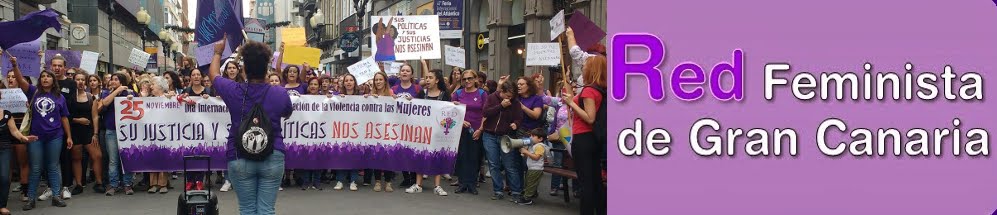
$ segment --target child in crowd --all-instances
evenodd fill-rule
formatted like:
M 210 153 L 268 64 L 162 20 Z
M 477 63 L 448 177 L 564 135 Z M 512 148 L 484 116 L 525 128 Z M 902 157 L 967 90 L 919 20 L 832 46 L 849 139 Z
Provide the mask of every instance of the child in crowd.
M 532 205 L 533 203 L 532 199 L 538 196 L 537 189 L 543 175 L 544 158 L 546 157 L 547 146 L 545 144 L 546 132 L 544 128 L 537 128 L 529 131 L 530 140 L 532 144 L 528 146 L 520 147 L 519 152 L 526 158 L 527 170 L 525 178 L 526 185 L 524 193 L 520 199 L 515 202 L 521 205 Z

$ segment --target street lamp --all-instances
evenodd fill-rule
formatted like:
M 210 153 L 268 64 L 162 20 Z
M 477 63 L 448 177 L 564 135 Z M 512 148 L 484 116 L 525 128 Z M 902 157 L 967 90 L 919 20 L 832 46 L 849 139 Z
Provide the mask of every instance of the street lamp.
M 317 27 L 324 24 L 323 14 L 321 13 L 321 9 L 317 9 L 313 16 L 310 18 L 310 22 L 312 26 L 312 28 L 319 28 Z
M 150 16 L 146 10 L 145 11 L 144 7 L 140 7 L 139 11 L 136 15 L 136 19 L 141 26 L 142 35 L 141 40 L 142 38 L 142 50 L 145 51 L 146 43 L 145 44 L 146 30 L 147 26 L 150 20 Z
M 366 11 L 365 11 L 367 4 L 371 1 L 369 0 L 353 0 L 354 4 L 354 9 L 356 10 L 358 23 L 358 29 L 365 29 L 362 27 L 364 27 L 363 23 Z M 364 36 L 365 34 L 361 32 L 359 35 L 361 40 L 361 45 L 358 47 L 357 52 L 361 59 L 363 58 L 362 48 L 363 46 Z

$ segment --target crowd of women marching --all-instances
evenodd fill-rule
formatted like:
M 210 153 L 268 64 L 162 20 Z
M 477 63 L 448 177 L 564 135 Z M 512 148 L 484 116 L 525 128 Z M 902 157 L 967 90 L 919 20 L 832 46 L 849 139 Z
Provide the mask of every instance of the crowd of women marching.
M 408 193 L 423 192 L 424 180 L 428 180 L 433 193 L 442 196 L 452 193 L 478 195 L 479 184 L 490 178 L 492 200 L 506 199 L 522 205 L 533 204 L 544 166 L 559 166 L 564 150 L 550 153 L 544 151 L 566 147 L 558 136 L 558 128 L 570 120 L 573 137 L 571 151 L 578 177 L 573 186 L 581 195 L 582 214 L 605 214 L 606 196 L 602 177 L 605 167 L 605 143 L 596 142 L 593 130 L 597 109 L 604 106 L 607 67 L 604 48 L 584 51 L 575 44 L 570 28 L 567 35 L 574 67 L 581 68 L 581 74 L 570 85 L 556 79 L 549 82 L 555 94 L 545 88 L 544 75 L 540 72 L 518 77 L 487 77 L 483 72 L 453 68 L 446 72 L 420 61 L 421 75 L 414 74 L 414 65 L 404 64 L 396 76 L 379 72 L 368 82 L 359 84 L 352 74 L 321 75 L 307 65 L 269 65 L 272 51 L 265 45 L 249 41 L 240 48 L 237 57 L 222 57 L 220 43 L 207 72 L 197 69 L 192 59 L 184 59 L 178 72 L 168 71 L 159 76 L 141 71 L 122 69 L 112 74 L 92 75 L 77 68 L 66 68 L 66 60 L 60 56 L 52 57 L 39 77 L 24 77 L 16 66 L 7 72 L 3 87 L 22 90 L 28 99 L 28 113 L 16 115 L 4 109 L 0 132 L 0 214 L 9 214 L 7 198 L 11 191 L 20 196 L 23 210 L 35 209 L 38 201 L 51 201 L 51 206 L 66 207 L 66 200 L 90 186 L 94 192 L 110 195 L 133 195 L 137 186 L 149 193 L 167 194 L 171 189 L 203 189 L 206 183 L 222 184 L 220 191 L 236 190 L 242 214 L 273 214 L 277 191 L 292 188 L 322 190 L 326 183 L 335 190 L 356 191 L 366 186 L 377 192 L 392 192 L 399 188 Z M 283 170 L 283 143 L 278 139 L 274 154 L 266 161 L 246 161 L 230 155 L 227 172 L 209 173 L 213 180 L 174 185 L 169 180 L 181 177 L 178 172 L 136 173 L 124 172 L 118 154 L 114 107 L 116 97 L 166 97 L 191 104 L 198 98 L 220 97 L 230 107 L 234 126 L 241 118 L 241 112 L 246 109 L 243 93 L 266 99 L 264 107 L 273 119 L 290 116 L 289 96 L 302 95 L 392 97 L 399 99 L 426 99 L 452 102 L 467 106 L 454 174 L 426 175 L 415 172 L 401 172 L 400 183 L 396 183 L 396 173 L 389 170 L 364 169 L 344 170 Z M 507 153 L 500 149 L 499 138 L 505 135 L 517 135 L 544 143 Z M 554 175 L 547 193 L 558 196 L 558 190 L 569 187 Z M 275 133 L 280 134 L 279 120 L 275 120 Z M 42 179 L 49 189 L 39 190 Z

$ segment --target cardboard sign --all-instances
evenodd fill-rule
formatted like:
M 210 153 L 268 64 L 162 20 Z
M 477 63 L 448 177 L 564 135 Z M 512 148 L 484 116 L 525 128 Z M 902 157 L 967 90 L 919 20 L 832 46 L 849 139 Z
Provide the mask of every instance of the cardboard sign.
M 87 73 L 92 74 L 96 74 L 96 70 L 98 61 L 99 59 L 100 53 L 87 51 L 83 51 L 81 55 L 80 68 L 86 71 Z
M 320 60 L 322 50 L 316 48 L 297 46 L 286 46 L 284 48 L 283 63 L 287 64 L 302 65 L 306 63 L 311 66 L 316 66 L 321 65 Z
M 581 49 L 585 50 L 596 44 L 606 36 L 606 32 L 593 22 L 586 16 L 579 11 L 576 10 L 573 14 L 567 25 L 573 29 L 574 34 L 577 44 Z
M 41 56 L 39 55 L 41 44 L 41 37 L 33 41 L 18 44 L 6 50 L 3 50 L 3 54 L 0 58 L 0 62 L 2 62 L 2 71 L 5 76 L 7 72 L 13 68 L 9 60 L 10 56 L 12 55 L 17 58 L 18 67 L 22 74 L 22 75 L 30 77 L 37 77 L 40 75 L 41 67 Z
M 0 107 L 12 113 L 25 113 L 27 110 L 27 98 L 23 91 L 19 88 L 12 88 L 10 89 L 0 89 L 0 94 L 2 94 L 2 99 L 0 99 Z
M 564 14 L 564 10 L 562 10 L 554 16 L 549 22 L 550 22 L 551 30 L 550 34 L 551 38 L 551 41 L 555 40 L 561 33 L 565 32 Z
M 150 54 L 142 50 L 136 49 L 138 48 L 133 48 L 130 54 L 129 58 L 129 62 L 133 64 L 133 65 L 140 66 L 140 68 L 145 68 L 148 62 L 148 60 L 150 56 Z
M 374 77 L 375 73 L 380 72 L 380 69 L 372 56 L 358 62 L 352 65 L 347 68 L 350 73 L 354 76 L 356 80 L 358 85 L 365 83 L 370 80 Z
M 390 76 L 393 75 L 397 75 L 400 73 L 400 69 L 404 64 L 400 62 L 384 62 L 384 68 L 386 68 L 386 74 Z
M 561 58 L 561 52 L 559 43 L 528 43 L 527 46 L 526 62 L 525 65 L 530 66 L 555 66 L 560 64 Z
M 283 28 L 281 31 L 281 35 L 282 39 L 281 41 L 285 43 L 285 48 L 291 46 L 305 46 L 307 42 L 306 38 L 305 29 L 300 27 L 298 28 Z
M 458 47 L 449 46 L 445 46 L 445 64 L 448 65 L 462 68 L 466 68 L 465 53 L 463 49 Z

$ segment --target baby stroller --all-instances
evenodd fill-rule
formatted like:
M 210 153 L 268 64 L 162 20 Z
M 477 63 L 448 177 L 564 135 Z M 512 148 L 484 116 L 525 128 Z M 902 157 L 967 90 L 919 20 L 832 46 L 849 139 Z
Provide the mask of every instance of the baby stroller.
M 217 196 L 211 192 L 212 187 L 210 183 L 203 183 L 206 181 L 202 179 L 201 184 L 208 184 L 207 189 L 198 189 L 202 186 L 199 186 L 187 189 L 179 196 L 177 215 L 219 215 L 218 202 Z M 184 156 L 183 163 L 184 185 L 187 185 L 187 179 L 189 175 L 187 169 L 187 160 L 205 160 L 207 163 L 207 168 L 210 172 L 211 162 L 209 156 L 199 155 L 194 156 Z

